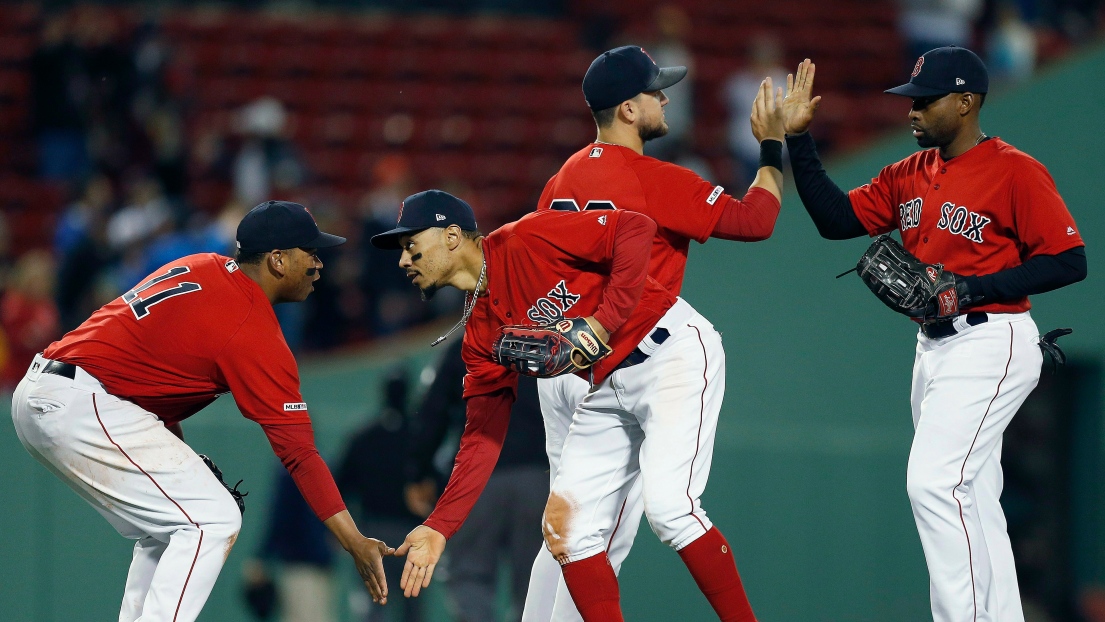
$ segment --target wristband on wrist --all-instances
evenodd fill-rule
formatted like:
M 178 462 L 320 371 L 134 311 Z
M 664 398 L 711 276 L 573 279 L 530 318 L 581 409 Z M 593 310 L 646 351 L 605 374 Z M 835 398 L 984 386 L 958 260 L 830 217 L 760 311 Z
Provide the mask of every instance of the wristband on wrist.
M 782 142 L 774 139 L 764 139 L 760 144 L 759 167 L 773 167 L 782 172 Z

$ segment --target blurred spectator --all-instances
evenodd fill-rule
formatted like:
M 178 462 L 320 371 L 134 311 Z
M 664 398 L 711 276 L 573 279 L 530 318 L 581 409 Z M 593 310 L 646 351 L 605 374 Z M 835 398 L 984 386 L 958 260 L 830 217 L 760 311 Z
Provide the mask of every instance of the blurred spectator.
M 268 620 L 278 611 L 280 622 L 334 622 L 333 550 L 327 530 L 303 499 L 286 468 L 277 466 L 272 505 L 268 512 L 265 535 L 255 557 L 246 561 L 243 566 L 243 595 L 251 612 L 259 619 Z
M 219 215 L 213 219 L 203 212 L 195 212 L 187 215 L 185 219 L 177 219 L 173 229 L 154 238 L 141 252 L 141 271 L 143 276 L 172 261 L 191 254 L 211 252 L 233 257 L 235 250 L 235 239 L 237 224 L 247 212 L 239 203 L 232 202 L 227 204 Z
M 114 259 L 114 255 L 107 241 L 107 223 L 114 205 L 114 191 L 107 177 L 97 176 L 89 180 L 80 199 L 67 208 L 59 220 L 54 236 L 54 246 L 58 261 L 56 301 L 63 333 L 75 328 L 107 301 L 100 293 L 100 283 L 105 272 Z
M 245 106 L 238 114 L 237 127 L 242 136 L 243 141 L 234 159 L 233 168 L 233 186 L 236 197 L 246 205 L 255 205 L 280 193 L 288 193 L 296 188 L 303 182 L 305 171 L 291 143 L 285 136 L 287 117 L 284 107 L 278 100 L 270 97 L 263 97 Z
M 1036 65 L 1037 45 L 1035 31 L 1023 20 L 1019 6 L 1010 0 L 999 3 L 996 12 L 996 22 L 993 29 L 987 34 L 986 49 L 986 64 L 991 78 L 996 82 L 1019 82 L 1031 76 Z
M 352 436 L 338 465 L 336 478 L 339 489 L 362 528 L 392 546 L 402 543 L 408 532 L 420 523 L 420 519 L 408 510 L 404 498 L 403 464 L 408 453 L 410 438 L 407 416 L 408 379 L 405 369 L 400 368 L 393 371 L 386 381 L 381 409 L 371 422 Z M 421 610 L 423 598 L 404 598 L 397 592 L 405 559 L 386 557 L 383 561 L 391 597 L 385 607 L 375 605 L 365 597 L 361 602 L 366 611 L 365 622 L 381 622 L 387 619 L 389 610 L 400 609 L 399 618 L 403 622 L 419 622 L 423 619 Z M 364 594 L 364 590 L 358 590 L 356 594 Z
M 362 289 L 365 295 L 370 333 L 375 336 L 388 335 L 426 319 L 433 307 L 421 303 L 416 288 L 412 288 L 402 271 L 396 269 L 396 260 L 393 253 L 376 249 L 372 244 L 361 244 L 363 256 Z M 361 200 L 360 207 L 362 222 L 361 240 L 368 240 L 374 235 L 394 228 L 403 199 L 415 191 L 415 180 L 410 160 L 404 155 L 387 155 L 377 161 L 372 168 L 372 187 Z
M 752 38 L 749 44 L 749 65 L 728 78 L 723 88 L 723 95 L 729 113 L 728 132 L 729 149 L 736 162 L 735 185 L 742 187 L 752 183 L 759 168 L 759 144 L 752 132 L 750 121 L 752 106 L 762 81 L 767 77 L 772 77 L 773 88 L 786 87 L 787 70 L 782 67 L 783 57 L 782 44 L 775 35 L 765 33 Z
M 516 399 L 511 412 L 511 423 L 496 467 L 463 527 L 450 539 L 448 556 L 443 563 L 451 607 L 457 622 L 481 622 L 503 619 L 495 614 L 496 590 L 501 565 L 504 560 L 509 568 L 511 604 L 506 620 L 519 621 L 526 595 L 534 554 L 543 546 L 540 522 L 549 491 L 549 467 L 544 444 L 544 430 L 535 378 L 520 376 Z M 406 467 L 407 480 L 406 497 L 409 510 L 423 517 L 428 516 L 436 499 L 440 477 L 435 471 L 434 458 L 441 453 L 444 439 L 449 438 L 448 453 L 455 456 L 459 430 L 465 425 L 465 405 L 462 396 L 462 382 L 466 369 L 461 356 L 462 339 L 456 338 L 434 367 L 423 375 L 431 382 L 416 416 L 417 429 Z
M 41 42 L 30 60 L 32 126 L 37 140 L 39 173 L 42 178 L 52 180 L 74 180 L 85 174 L 89 167 L 81 108 L 83 94 L 87 89 L 87 80 L 83 79 L 81 54 L 69 36 L 69 18 L 65 15 L 51 15 L 46 18 L 42 31 Z
M 163 194 L 159 182 L 150 177 L 141 177 L 131 182 L 126 206 L 111 216 L 107 224 L 106 235 L 109 246 L 119 257 L 120 262 L 115 271 L 115 287 L 120 293 L 128 290 L 147 274 L 146 250 L 149 243 L 161 234 L 171 231 L 174 226 L 172 209 Z
M 908 60 L 912 63 L 926 52 L 937 47 L 952 45 L 967 47 L 971 47 L 973 23 L 983 10 L 983 0 L 898 0 L 900 5 L 899 28 L 907 43 Z
M 664 4 L 657 7 L 653 17 L 658 39 L 654 44 L 646 46 L 647 52 L 660 67 L 683 66 L 688 67 L 688 74 L 682 81 L 664 91 L 670 100 L 664 108 L 664 117 L 668 125 L 668 132 L 666 136 L 650 141 L 645 146 L 646 155 L 667 160 L 686 143 L 693 134 L 694 116 L 694 59 L 686 40 L 692 31 L 691 18 L 684 9 L 674 4 Z
M 85 184 L 81 196 L 64 210 L 57 223 L 54 234 L 53 249 L 58 256 L 63 256 L 73 250 L 89 232 L 96 221 L 104 221 L 114 208 L 114 190 L 110 179 L 102 175 L 97 175 L 90 178 Z
M 17 261 L 0 302 L 0 325 L 7 339 L 7 363 L 0 378 L 0 385 L 5 390 L 12 390 L 25 373 L 35 355 L 61 336 L 58 311 L 53 301 L 53 294 L 55 267 L 52 257 L 47 251 L 35 250 L 26 253 Z

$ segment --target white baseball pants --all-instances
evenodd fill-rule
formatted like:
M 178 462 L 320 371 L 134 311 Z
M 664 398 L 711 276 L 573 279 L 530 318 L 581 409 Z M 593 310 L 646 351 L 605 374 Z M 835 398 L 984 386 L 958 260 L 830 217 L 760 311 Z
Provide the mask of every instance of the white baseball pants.
M 554 394 L 556 404 L 563 405 L 576 394 L 540 384 L 550 460 L 559 452 L 551 493 L 569 502 L 570 517 L 564 524 L 544 525 L 548 537 L 565 540 L 569 561 L 584 559 L 606 550 L 617 570 L 631 548 L 641 512 L 646 515 L 653 530 L 662 541 L 677 550 L 696 540 L 712 526 L 699 501 L 709 476 L 717 418 L 724 394 L 724 354 L 720 336 L 711 324 L 682 299 L 656 324 L 671 334 L 660 346 L 646 338 L 639 347 L 652 354 L 644 363 L 618 370 L 589 391 L 575 408 L 567 435 L 563 438 L 563 410 L 546 408 L 545 395 Z M 553 585 L 548 562 L 557 563 L 546 549 L 537 556 L 524 617 L 525 622 L 581 620 L 561 579 L 550 604 Z
M 1024 622 L 1013 555 L 999 498 L 1003 487 L 1001 463 L 1002 433 L 1039 380 L 1042 359 L 1036 326 L 1028 313 L 1012 314 L 989 314 L 989 322 L 969 327 L 962 318 L 956 320 L 959 333 L 945 338 L 931 339 L 919 332 L 911 399 L 915 434 L 908 462 L 907 489 L 929 569 L 932 613 L 935 622 Z
M 77 367 L 75 380 L 40 372 L 46 360 L 39 355 L 13 395 L 12 417 L 19 438 L 28 452 L 87 501 L 124 537 L 136 540 L 119 617 L 120 622 L 155 621 L 191 622 L 197 618 L 236 539 L 241 526 L 241 515 L 231 496 L 192 449 L 164 427 L 162 420 L 132 403 L 109 395 L 93 377 Z
M 563 448 L 575 409 L 583 400 L 591 388 L 588 382 L 575 375 L 567 375 L 554 378 L 537 380 L 546 437 L 546 449 L 550 465 L 550 488 L 557 477 Z M 567 589 L 559 564 L 546 547 L 541 546 L 532 566 L 521 622 L 583 622 Z M 641 492 L 641 480 L 639 475 L 630 486 L 619 492 L 625 495 L 620 516 L 611 531 L 603 534 L 609 560 L 615 572 L 618 573 L 634 542 L 645 509 Z

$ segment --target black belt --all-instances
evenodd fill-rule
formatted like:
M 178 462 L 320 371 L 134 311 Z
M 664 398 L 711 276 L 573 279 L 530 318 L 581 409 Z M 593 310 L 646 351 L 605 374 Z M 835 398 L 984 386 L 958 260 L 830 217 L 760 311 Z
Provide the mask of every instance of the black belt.
M 638 346 L 620 363 L 612 370 L 612 372 L 639 364 L 645 362 L 651 355 L 645 352 Z M 662 344 L 670 335 L 669 331 L 664 328 L 656 328 L 648 337 L 657 345 Z
M 921 330 L 928 338 L 935 339 L 948 337 L 957 334 L 958 332 L 954 325 L 954 318 L 939 321 L 921 325 Z M 988 321 L 988 315 L 984 312 L 970 312 L 965 315 L 966 323 L 970 326 L 975 326 L 984 323 Z
M 45 364 L 41 371 L 43 373 L 61 376 L 70 379 L 75 379 L 76 366 L 66 363 L 58 361 L 50 361 Z

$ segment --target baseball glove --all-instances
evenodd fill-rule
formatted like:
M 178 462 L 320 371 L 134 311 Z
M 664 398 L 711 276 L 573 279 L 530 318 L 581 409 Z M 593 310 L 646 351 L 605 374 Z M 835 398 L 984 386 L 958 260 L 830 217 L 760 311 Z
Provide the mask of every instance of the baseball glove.
M 586 369 L 611 353 L 611 348 L 599 338 L 585 318 L 561 319 L 554 324 L 542 326 L 503 326 L 493 345 L 493 356 L 498 363 L 524 375 L 545 378 L 554 377 Z
M 239 508 L 240 512 L 244 515 L 245 506 L 244 497 L 248 495 L 248 492 L 240 492 L 237 487 L 241 484 L 243 480 L 239 480 L 232 489 L 224 480 L 222 471 L 208 456 L 203 454 L 199 454 L 205 465 L 209 468 L 219 481 L 230 494 Z
M 963 277 L 944 269 L 942 264 L 927 264 L 910 253 L 888 233 L 877 237 L 859 261 L 854 270 L 877 298 L 894 311 L 927 323 L 954 317 L 960 314 L 962 309 L 978 301 L 971 297 L 967 284 Z

